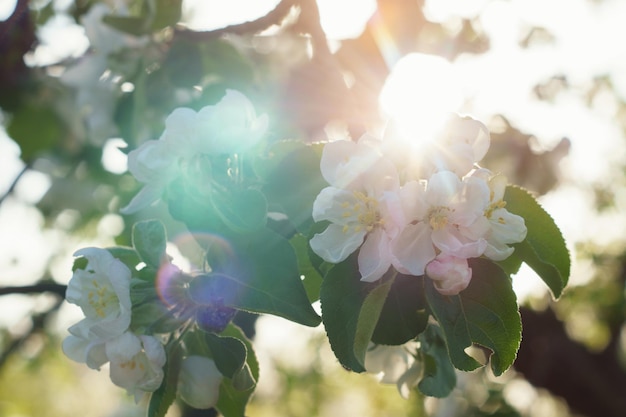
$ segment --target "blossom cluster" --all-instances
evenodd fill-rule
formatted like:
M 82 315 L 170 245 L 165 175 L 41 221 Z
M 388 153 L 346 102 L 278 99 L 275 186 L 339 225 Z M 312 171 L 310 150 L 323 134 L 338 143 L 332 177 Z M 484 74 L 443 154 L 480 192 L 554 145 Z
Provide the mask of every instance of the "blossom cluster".
M 129 395 L 133 395 L 137 402 L 147 393 L 155 391 L 161 386 L 164 376 L 164 368 L 167 358 L 161 335 L 143 334 L 132 328 L 133 310 L 131 291 L 132 271 L 122 262 L 105 249 L 95 248 L 85 248 L 76 252 L 75 256 L 86 259 L 86 266 L 76 268 L 68 286 L 66 296 L 67 301 L 80 307 L 85 317 L 68 329 L 70 334 L 63 340 L 62 349 L 69 358 L 97 370 L 108 362 L 111 381 L 116 385 L 126 389 Z M 178 390 L 181 398 L 195 408 L 208 408 L 215 405 L 222 377 L 211 358 L 189 355 L 182 360 Z
M 197 112 L 190 108 L 182 107 L 174 109 L 165 120 L 165 129 L 159 139 L 147 141 L 128 154 L 128 170 L 140 182 L 144 183 L 144 187 L 121 212 L 127 215 L 142 210 L 160 199 L 168 184 L 178 175 L 185 175 L 191 179 L 197 176 L 196 168 L 203 169 L 202 165 L 206 165 L 210 168 L 210 161 L 202 158 L 226 156 L 243 152 L 255 146 L 265 133 L 268 121 L 266 114 L 257 118 L 253 105 L 245 95 L 235 90 L 226 90 L 226 94 L 217 104 L 204 107 Z M 230 171 L 234 177 L 237 173 L 237 166 Z
M 479 121 L 454 115 L 440 133 L 421 147 L 414 147 L 390 130 L 381 141 L 367 134 L 357 141 L 335 141 L 325 145 L 320 164 L 322 176 L 330 184 L 320 192 L 313 205 L 313 220 L 331 222 L 324 232 L 315 235 L 310 241 L 312 250 L 327 262 L 339 263 L 358 249 L 358 264 L 362 281 L 371 282 L 378 280 L 393 266 L 400 273 L 417 276 L 427 275 L 441 294 L 454 295 L 465 289 L 473 276 L 467 259 L 483 256 L 498 261 L 506 259 L 514 250 L 510 245 L 524 240 L 526 235 L 524 219 L 507 211 L 503 198 L 507 182 L 505 178 L 477 165 L 489 151 L 490 139 L 488 129 Z

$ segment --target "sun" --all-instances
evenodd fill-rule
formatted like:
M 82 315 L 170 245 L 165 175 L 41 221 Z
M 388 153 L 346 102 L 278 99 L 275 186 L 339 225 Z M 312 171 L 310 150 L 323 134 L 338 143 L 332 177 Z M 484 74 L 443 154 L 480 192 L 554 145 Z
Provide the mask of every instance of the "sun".
M 392 121 L 400 134 L 414 146 L 418 147 L 425 142 L 429 142 L 436 132 L 442 128 L 445 121 L 451 113 L 459 111 L 463 101 L 462 93 L 451 63 L 443 58 L 438 56 L 418 53 L 411 53 L 397 61 L 383 87 L 379 99 L 382 112 Z

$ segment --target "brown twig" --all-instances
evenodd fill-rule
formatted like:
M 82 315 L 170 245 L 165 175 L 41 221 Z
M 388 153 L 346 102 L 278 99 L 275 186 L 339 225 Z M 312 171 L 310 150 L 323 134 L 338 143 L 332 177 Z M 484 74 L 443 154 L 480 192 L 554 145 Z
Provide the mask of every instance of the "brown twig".
M 181 27 L 175 28 L 175 36 L 179 36 L 194 40 L 205 40 L 219 37 L 225 34 L 242 34 L 259 32 L 268 28 L 273 25 L 279 25 L 289 13 L 293 7 L 299 4 L 299 0 L 281 0 L 276 7 L 265 15 L 257 19 L 243 23 L 231 25 L 218 29 L 206 31 L 196 31 Z
M 47 292 L 56 294 L 64 298 L 67 287 L 66 285 L 59 284 L 46 282 L 27 286 L 18 286 L 4 287 L 0 288 L 0 296 L 4 295 L 15 294 L 37 294 Z

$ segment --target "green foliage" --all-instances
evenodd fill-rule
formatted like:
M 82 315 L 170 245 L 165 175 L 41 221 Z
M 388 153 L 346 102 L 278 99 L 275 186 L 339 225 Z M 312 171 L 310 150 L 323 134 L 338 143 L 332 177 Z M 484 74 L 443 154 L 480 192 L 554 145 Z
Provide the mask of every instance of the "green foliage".
M 220 387 L 220 393 L 218 402 L 216 407 L 224 417 L 244 417 L 247 403 L 254 390 L 254 385 L 247 389 L 241 389 L 242 387 L 238 381 L 225 378 Z M 242 370 L 247 369 L 252 381 L 257 381 L 259 377 L 259 365 L 251 343 L 237 326 L 230 324 L 220 335 L 224 337 L 235 338 L 243 343 L 246 349 L 246 358 Z M 238 375 L 242 375 L 242 371 Z
M 451 362 L 446 345 L 445 336 L 440 327 L 435 325 L 430 324 L 426 328 L 418 337 L 420 344 L 420 356 L 418 360 L 422 361 L 423 365 L 423 378 L 418 384 L 419 390 L 426 395 L 440 398 L 447 397 L 452 391 L 456 384 L 456 376 L 454 367 Z
M 364 363 L 365 354 L 390 289 L 394 281 L 394 276 L 384 279 L 372 284 L 361 282 L 359 270 L 356 266 L 356 255 L 352 255 L 344 261 L 332 267 L 325 276 L 321 288 L 320 297 L 322 309 L 322 317 L 331 347 L 337 358 L 344 367 L 356 372 L 365 372 Z
M 302 281 L 310 303 L 312 303 L 318 300 L 320 296 L 320 289 L 323 278 L 315 267 L 311 264 L 310 254 L 311 252 L 308 239 L 302 235 L 296 233 L 289 241 L 293 247 L 296 254 L 299 273 L 304 277 Z
M 285 213 L 299 232 L 306 233 L 313 223 L 311 215 L 313 203 L 322 188 L 327 185 L 319 170 L 320 158 L 317 152 L 310 146 L 301 145 L 290 152 L 286 153 L 266 177 L 266 184 L 263 190 L 271 201 L 279 207 L 281 211 Z M 283 152 L 291 147 L 292 143 L 284 144 L 280 143 L 272 152 Z
M 164 225 L 158 220 L 147 220 L 136 223 L 133 227 L 132 236 L 132 241 L 133 245 L 143 262 L 150 267 L 158 270 L 164 258 L 167 240 Z
M 385 302 L 372 337 L 372 342 L 385 345 L 399 345 L 413 339 L 425 329 L 428 322 L 428 313 L 424 296 L 424 290 L 423 277 L 418 277 L 398 274 L 394 280 Z
M 482 259 L 475 259 L 470 264 L 473 276 L 469 286 L 457 296 L 443 296 L 435 288 L 431 280 L 425 280 L 426 298 L 433 314 L 443 329 L 451 361 L 457 369 L 468 371 L 478 368 L 481 364 L 465 353 L 465 349 L 475 343 L 491 350 L 491 366 L 495 375 L 500 375 L 513 364 L 521 339 L 521 323 L 515 294 L 512 289 L 511 280 L 502 269 L 490 261 Z
M 157 390 L 151 394 L 147 413 L 147 417 L 164 417 L 176 398 L 180 367 L 182 360 L 182 345 L 175 343 L 171 343 L 167 349 L 167 361 L 164 370 L 164 377 L 163 382 Z
M 507 210 L 524 218 L 528 230 L 526 240 L 516 245 L 514 255 L 530 266 L 538 274 L 551 290 L 554 297 L 558 298 L 567 284 L 570 272 L 570 257 L 563 236 L 551 217 L 526 190 L 513 186 L 508 186 L 504 198 L 507 204 Z
M 137 36 L 146 35 L 177 23 L 181 16 L 181 12 L 182 0 L 143 0 L 141 13 L 137 16 L 128 16 L 110 15 L 104 16 L 103 21 L 112 27 L 122 32 Z
M 14 139 L 21 149 L 21 158 L 26 162 L 31 162 L 42 153 L 49 150 L 60 142 L 62 138 L 63 127 L 60 118 L 51 107 L 39 105 L 25 105 L 12 115 L 6 127 L 6 130 L 9 136 Z
M 211 195 L 211 200 L 215 213 L 228 229 L 236 233 L 247 233 L 257 231 L 265 225 L 267 216 L 267 201 L 264 196 L 260 191 L 253 189 L 245 189 L 241 190 L 231 190 L 224 192 L 214 189 Z
M 256 382 L 246 361 L 247 355 L 247 350 L 243 342 L 234 337 L 224 337 L 211 333 L 206 333 L 206 341 L 218 369 L 224 376 L 231 379 L 233 388 L 239 391 L 245 391 L 254 388 Z
M 223 288 L 226 295 L 223 302 L 228 306 L 247 311 L 277 315 L 307 326 L 317 326 L 321 320 L 310 304 L 301 280 L 294 250 L 287 240 L 269 229 L 265 229 L 258 233 L 246 236 L 240 241 L 232 243 L 236 253 L 245 254 L 245 258 L 238 258 L 225 266 L 225 270 L 208 276 L 204 279 L 195 279 L 191 284 L 191 292 L 198 303 L 209 302 L 202 299 L 203 294 L 210 293 L 209 287 Z M 234 269 L 229 269 L 231 265 Z

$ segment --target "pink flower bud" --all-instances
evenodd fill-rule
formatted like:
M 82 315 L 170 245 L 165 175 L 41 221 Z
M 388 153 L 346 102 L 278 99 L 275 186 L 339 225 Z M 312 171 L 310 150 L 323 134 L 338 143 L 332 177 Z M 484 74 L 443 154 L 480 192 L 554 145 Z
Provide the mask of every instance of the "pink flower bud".
M 456 295 L 468 286 L 472 276 L 472 271 L 468 264 L 467 259 L 455 257 L 450 255 L 440 254 L 426 266 L 426 274 L 434 281 L 435 287 L 442 295 Z

